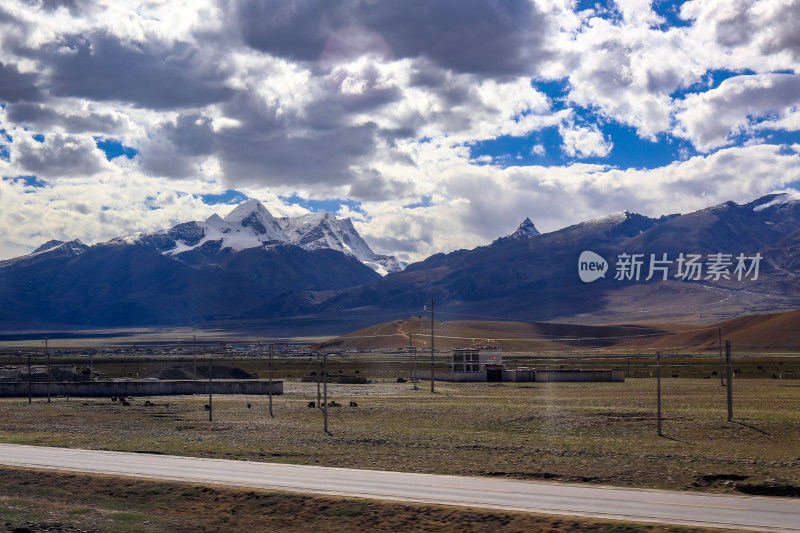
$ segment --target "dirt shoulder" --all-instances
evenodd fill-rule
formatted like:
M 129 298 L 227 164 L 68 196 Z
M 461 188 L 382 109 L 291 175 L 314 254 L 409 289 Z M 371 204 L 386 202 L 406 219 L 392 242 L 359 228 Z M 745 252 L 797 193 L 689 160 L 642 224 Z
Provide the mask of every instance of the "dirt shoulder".
M 96 475 L 63 473 L 0 467 L 0 528 L 5 531 L 94 532 L 132 532 L 143 533 L 167 531 L 184 532 L 248 531 L 308 532 L 372 531 L 509 532 L 654 532 L 713 532 L 717 529 L 655 525 L 442 506 L 387 502 L 183 484 Z

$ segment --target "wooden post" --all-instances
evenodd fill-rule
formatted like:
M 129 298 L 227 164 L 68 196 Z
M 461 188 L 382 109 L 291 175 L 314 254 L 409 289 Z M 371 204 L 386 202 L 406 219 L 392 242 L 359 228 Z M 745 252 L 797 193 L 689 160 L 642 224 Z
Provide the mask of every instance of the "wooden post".
M 412 372 L 413 386 L 413 390 L 418 390 L 417 378 L 416 363 L 417 348 L 413 346 L 412 351 Z
M 663 437 L 662 430 L 662 413 L 661 390 L 661 352 L 657 352 L 657 419 L 658 435 Z
M 209 422 L 213 422 L 213 383 L 212 376 L 213 372 L 212 367 L 212 362 L 213 358 L 210 358 L 208 366 L 209 374 Z
M 274 369 L 273 366 L 273 354 L 274 350 L 272 345 L 270 345 L 269 350 L 269 413 L 272 418 L 274 418 L 273 409 L 273 405 L 272 390 Z
M 193 335 L 193 349 L 192 353 L 193 357 L 193 367 L 194 377 L 193 379 L 194 383 L 193 387 L 196 394 L 197 382 L 197 373 L 196 350 L 196 335 Z
M 29 351 L 28 354 L 28 394 L 29 404 L 33 403 L 32 402 L 32 388 L 31 382 L 32 378 L 31 365 L 31 355 Z
M 731 344 L 729 340 L 726 340 L 725 346 L 726 344 L 727 382 L 727 398 L 728 422 L 731 422 L 733 418 L 733 394 L 732 396 L 733 382 L 731 354 Z
M 321 398 L 321 390 L 322 368 L 322 364 L 320 361 L 320 365 L 317 372 L 317 406 L 319 409 L 323 409 Z M 319 354 L 317 351 L 317 357 L 319 362 Z
M 718 327 L 719 351 L 720 368 L 719 372 L 720 376 L 720 385 L 725 387 L 724 376 L 723 348 L 722 345 L 721 327 Z
M 47 403 L 51 403 L 51 388 L 50 367 L 49 358 L 48 343 L 48 339 L 49 338 L 45 337 L 45 348 L 46 362 L 47 384 Z
M 430 373 L 431 389 L 431 393 L 434 393 L 434 367 L 435 363 L 434 358 L 434 301 L 432 297 L 431 302 L 431 366 Z
M 327 359 L 327 353 L 323 351 L 323 379 L 324 387 L 323 407 L 324 429 L 325 433 L 329 433 L 328 428 L 328 412 L 327 389 L 327 369 L 326 365 Z

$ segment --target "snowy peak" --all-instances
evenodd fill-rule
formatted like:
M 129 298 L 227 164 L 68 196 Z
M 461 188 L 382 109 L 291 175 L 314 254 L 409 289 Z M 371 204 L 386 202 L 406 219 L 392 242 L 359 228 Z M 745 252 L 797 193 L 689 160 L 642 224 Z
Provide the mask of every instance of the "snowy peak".
M 529 217 L 526 218 L 518 227 L 514 232 L 504 237 L 499 238 L 492 244 L 527 239 L 541 235 Z
M 43 252 L 65 244 L 65 241 L 56 240 L 50 240 L 46 242 L 34 250 L 31 254 L 35 254 Z
M 280 226 L 277 221 L 261 202 L 251 199 L 243 203 L 237 207 L 226 216 L 223 221 L 231 225 L 238 225 L 242 227 L 251 229 L 256 235 L 267 237 L 267 240 L 287 241 L 286 234 Z
M 223 220 L 228 223 L 235 224 L 240 222 L 254 214 L 259 214 L 266 218 L 273 218 L 271 214 L 261 202 L 255 199 L 251 199 L 244 202 L 232 210 Z
M 236 207 L 224 218 L 214 213 L 204 221 L 181 223 L 170 229 L 147 234 L 138 234 L 112 239 L 111 244 L 141 244 L 153 246 L 165 255 L 197 262 L 197 258 L 181 255 L 188 252 L 204 255 L 203 264 L 217 264 L 231 253 L 252 248 L 267 248 L 282 244 L 295 245 L 307 250 L 331 249 L 353 257 L 383 275 L 402 270 L 405 266 L 395 258 L 375 254 L 355 229 L 350 219 L 339 220 L 329 212 L 312 213 L 297 217 L 275 218 L 261 202 L 251 199 Z
M 73 240 L 68 242 L 56 240 L 50 240 L 34 250 L 31 255 L 40 254 L 46 252 L 52 252 L 57 253 L 62 256 L 73 255 L 78 255 L 84 252 L 88 247 L 78 239 Z
M 519 240 L 526 239 L 537 236 L 541 234 L 530 219 L 527 217 L 520 225 L 517 230 L 508 236 L 510 238 L 515 240 Z
M 278 221 L 287 234 L 290 242 L 309 250 L 324 249 L 333 249 L 354 257 L 382 275 L 402 270 L 405 265 L 399 262 L 396 258 L 375 254 L 353 226 L 352 221 L 348 218 L 339 221 L 332 213 L 324 212 L 309 214 L 293 218 L 283 218 Z
M 57 240 L 51 240 L 36 248 L 32 253 L 8 260 L 0 261 L 0 268 L 2 268 L 16 264 L 21 264 L 35 262 L 46 258 L 59 257 L 72 257 L 77 256 L 86 251 L 89 247 L 83 243 L 78 238 L 68 242 Z
M 758 212 L 772 207 L 800 203 L 800 192 L 796 191 L 789 192 L 772 194 L 763 197 L 747 205 L 752 207 L 754 211 Z

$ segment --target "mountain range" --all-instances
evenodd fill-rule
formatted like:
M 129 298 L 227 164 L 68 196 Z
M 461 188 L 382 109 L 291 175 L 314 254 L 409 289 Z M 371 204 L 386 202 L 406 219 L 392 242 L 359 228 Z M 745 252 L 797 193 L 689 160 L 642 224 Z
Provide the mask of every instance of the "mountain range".
M 601 323 L 724 320 L 745 314 L 800 309 L 800 197 L 784 193 L 768 195 L 743 205 L 728 202 L 691 213 L 653 218 L 625 211 L 542 234 L 528 218 L 513 233 L 486 246 L 436 255 L 405 267 L 393 257 L 375 254 L 347 219 L 341 220 L 326 212 L 294 218 L 274 218 L 261 203 L 250 199 L 223 218 L 215 214 L 203 222 L 187 222 L 159 232 L 133 234 L 89 247 L 78 240 L 47 242 L 31 254 L 0 262 L 0 329 L 30 329 L 57 325 L 106 327 L 205 324 L 241 320 L 261 321 L 295 317 L 325 317 L 333 331 L 338 320 L 357 315 L 367 321 L 422 312 L 423 304 L 434 300 L 440 319 L 471 318 Z M 594 269 L 590 282 L 579 271 L 583 267 Z M 584 252 L 591 252 L 592 261 L 583 261 Z

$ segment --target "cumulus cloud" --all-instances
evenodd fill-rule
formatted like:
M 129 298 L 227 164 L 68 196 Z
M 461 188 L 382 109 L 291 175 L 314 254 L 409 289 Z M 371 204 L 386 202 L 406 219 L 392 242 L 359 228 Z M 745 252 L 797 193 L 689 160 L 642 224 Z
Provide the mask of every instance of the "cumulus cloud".
M 671 26 L 657 4 L 646 0 L 608 0 L 589 4 L 565 0 L 324 1 L 212 0 L 101 2 L 62 0 L 7 0 L 0 8 L 0 175 L 1 223 L 23 223 L 1 246 L 7 253 L 55 237 L 80 237 L 90 242 L 137 230 L 148 230 L 211 214 L 195 194 L 233 189 L 266 202 L 277 213 L 297 213 L 305 209 L 281 198 L 337 200 L 359 206 L 346 210 L 375 249 L 417 260 L 426 254 L 483 244 L 513 230 L 526 215 L 545 231 L 624 208 L 656 216 L 678 208 L 687 210 L 730 199 L 744 201 L 797 180 L 797 149 L 773 145 L 770 136 L 797 143 L 800 127 L 797 20 L 800 0 L 691 0 L 680 5 L 681 25 Z M 96 142 L 111 138 L 134 150 L 136 156 L 108 160 Z M 660 154 L 659 163 L 636 164 L 642 138 Z M 58 229 L 54 219 L 32 215 L 47 207 L 74 231 Z M 32 175 L 48 183 L 34 188 L 17 177 Z M 604 165 L 583 164 L 585 158 L 603 158 Z M 677 162 L 663 162 L 670 151 Z
M 240 0 L 236 5 L 236 22 L 246 43 L 253 48 L 292 60 L 316 61 L 332 42 L 341 37 L 340 30 L 354 26 L 369 28 L 373 31 L 373 38 L 361 39 L 358 45 L 359 52 L 370 52 L 402 58 L 424 57 L 443 68 L 463 73 L 502 74 L 531 74 L 536 72 L 537 63 L 547 56 L 545 38 L 552 29 L 546 14 L 539 11 L 535 3 L 524 0 L 503 0 L 489 3 L 478 0 L 447 0 L 436 2 L 415 2 L 411 4 L 403 0 L 391 0 L 380 2 L 363 2 L 356 0 L 332 3 L 321 0 L 303 0 L 287 4 L 278 0 Z
M 800 76 L 793 74 L 762 74 L 749 76 L 739 76 L 725 80 L 718 88 L 702 93 L 688 95 L 680 105 L 680 110 L 676 116 L 678 123 L 677 135 L 691 140 L 699 150 L 707 151 L 730 143 L 730 135 L 753 129 L 759 120 L 769 117 L 774 121 L 779 121 L 796 112 L 800 103 Z
M 756 70 L 785 68 L 789 62 L 795 69 L 800 58 L 800 39 L 796 30 L 800 21 L 800 2 L 796 0 L 738 0 L 727 2 L 717 2 L 713 0 L 692 0 L 681 5 L 681 17 L 694 21 L 693 29 L 698 32 L 702 32 L 727 51 L 725 58 L 720 58 L 722 62 L 734 61 L 739 68 L 752 68 Z
M 35 101 L 41 98 L 40 90 L 37 86 L 37 77 L 35 73 L 22 73 L 16 64 L 4 64 L 0 61 L 0 100 L 7 102 L 17 102 L 22 100 Z
M 584 158 L 596 156 L 601 157 L 607 156 L 611 151 L 613 147 L 613 143 L 607 140 L 606 138 L 596 125 L 588 126 L 577 126 L 573 124 L 559 126 L 559 131 L 563 140 L 563 149 L 565 153 L 571 157 Z
M 48 136 L 41 142 L 21 133 L 16 138 L 12 146 L 11 157 L 20 174 L 28 174 L 53 179 L 95 175 L 107 167 L 104 155 L 97 147 L 92 137 L 77 135 L 69 135 L 57 133 Z
M 233 92 L 226 84 L 228 73 L 224 64 L 208 57 L 190 43 L 178 42 L 163 43 L 157 41 L 127 42 L 105 31 L 96 31 L 86 34 L 62 35 L 57 41 L 37 49 L 25 52 L 28 56 L 37 60 L 47 72 L 47 82 L 53 95 L 85 98 L 95 100 L 115 100 L 157 109 L 169 109 L 201 106 L 229 98 Z
M 370 243 L 383 252 L 402 252 L 407 257 L 418 260 L 436 252 L 484 245 L 497 237 L 512 232 L 525 217 L 530 217 L 541 231 L 552 231 L 613 212 L 628 210 L 654 217 L 677 212 L 686 213 L 730 200 L 744 203 L 800 180 L 800 150 L 766 145 L 723 149 L 711 155 L 699 156 L 654 169 L 619 169 L 598 165 L 575 164 L 563 167 L 511 167 L 501 170 L 490 167 L 454 168 L 430 206 L 404 208 L 381 203 L 361 205 L 369 220 L 355 224 Z M 746 175 L 741 174 L 740 168 L 748 168 Z
M 126 130 L 127 121 L 125 116 L 117 112 L 101 110 L 94 110 L 92 105 L 72 105 L 63 110 L 57 106 L 34 103 L 22 102 L 10 104 L 7 109 L 6 119 L 9 123 L 33 129 L 37 131 L 57 131 L 77 133 L 85 133 L 101 135 L 112 135 Z M 77 106 L 80 112 L 75 113 Z

